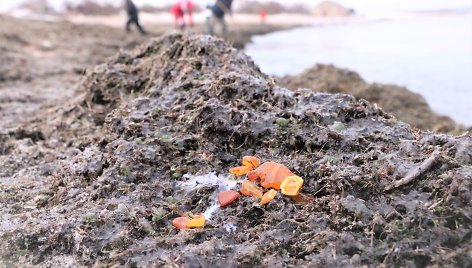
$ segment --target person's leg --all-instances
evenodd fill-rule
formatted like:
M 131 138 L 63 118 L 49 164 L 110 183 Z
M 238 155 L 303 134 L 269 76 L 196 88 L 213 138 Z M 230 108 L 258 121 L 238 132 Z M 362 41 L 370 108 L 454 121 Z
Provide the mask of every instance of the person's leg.
M 212 16 L 207 17 L 206 22 L 208 29 L 208 34 L 210 35 L 214 35 L 214 23 L 216 18 L 212 14 Z
M 178 25 L 179 29 L 183 31 L 185 28 L 186 24 L 185 23 L 184 16 L 182 13 L 178 18 Z
M 146 33 L 140 24 L 139 21 L 139 20 L 137 13 L 135 17 L 134 15 L 134 21 L 133 21 L 137 27 L 140 33 L 144 35 L 146 34 Z
M 179 26 L 178 20 L 179 20 L 177 15 L 174 14 L 174 22 L 175 28 L 178 28 Z
M 222 26 L 222 34 L 224 38 L 227 38 L 227 24 L 223 16 L 220 20 L 220 22 Z
M 192 11 L 189 11 L 188 15 L 189 19 L 189 23 L 190 27 L 193 27 L 194 25 L 193 16 Z
M 224 17 L 215 17 L 217 16 L 214 17 L 216 22 L 218 23 L 221 28 L 221 33 L 222 37 L 226 38 L 227 32 L 227 27 L 226 23 L 224 19 Z
M 129 32 L 130 32 L 130 26 L 132 22 L 133 22 L 132 17 L 128 16 L 128 19 L 126 25 L 126 31 Z

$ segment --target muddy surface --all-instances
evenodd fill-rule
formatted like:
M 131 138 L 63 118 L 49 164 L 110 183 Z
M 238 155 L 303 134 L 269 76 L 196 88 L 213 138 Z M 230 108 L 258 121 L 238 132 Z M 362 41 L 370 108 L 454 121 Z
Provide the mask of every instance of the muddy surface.
M 142 36 L 135 32 L 128 34 L 122 29 L 99 25 L 78 25 L 65 20 L 50 22 L 31 20 L 22 20 L 0 15 L 0 80 L 0 130 L 14 126 L 34 115 L 36 111 L 47 106 L 54 106 L 59 102 L 66 101 L 78 94 L 75 90 L 75 86 L 80 80 L 86 69 L 104 62 L 109 57 L 121 50 L 131 49 L 142 43 L 173 29 L 172 25 L 146 25 L 150 35 Z M 288 28 L 290 26 L 262 25 L 232 25 L 230 29 L 231 33 L 228 41 L 236 48 L 243 48 L 246 43 L 250 42 L 251 36 Z M 202 25 L 198 25 L 191 31 L 204 32 L 206 28 Z
M 38 111 L 25 122 L 0 134 L 0 263 L 4 266 L 135 266 L 181 267 L 332 266 L 398 266 L 425 267 L 429 265 L 467 267 L 472 265 L 471 223 L 472 137 L 429 133 L 412 128 L 376 106 L 348 95 L 319 93 L 307 89 L 293 91 L 280 87 L 245 55 L 221 40 L 205 36 L 173 34 L 153 40 L 132 51 L 123 51 L 103 64 L 89 70 L 74 90 L 78 93 L 60 105 Z M 266 206 L 260 206 L 256 198 L 243 198 L 222 210 L 215 205 L 215 196 L 219 190 L 238 187 L 238 181 L 228 175 L 228 168 L 238 165 L 243 155 L 257 155 L 264 161 L 272 160 L 285 164 L 295 173 L 304 178 L 303 197 L 294 200 L 280 195 Z M 171 220 L 187 212 L 207 214 L 207 226 L 202 229 L 178 231 L 171 224 Z M 404 177 L 412 179 L 402 185 Z
M 355 72 L 330 65 L 318 64 L 298 75 L 292 76 L 286 76 L 279 79 L 281 85 L 293 90 L 300 88 L 309 88 L 319 92 L 339 93 L 350 94 L 358 98 L 365 99 L 383 108 L 386 112 L 391 113 L 401 120 L 410 124 L 411 126 L 426 130 L 437 132 L 455 134 L 461 134 L 465 132 L 465 127 L 453 121 L 450 117 L 437 114 L 430 107 L 421 95 L 411 92 L 407 88 L 394 85 L 371 83 L 366 82 Z

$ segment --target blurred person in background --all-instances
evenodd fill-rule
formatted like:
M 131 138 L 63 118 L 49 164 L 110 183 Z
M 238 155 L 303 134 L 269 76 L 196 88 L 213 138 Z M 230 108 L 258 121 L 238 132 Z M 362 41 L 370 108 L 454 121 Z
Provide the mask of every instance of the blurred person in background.
M 171 7 L 171 13 L 174 15 L 176 27 L 181 29 L 182 30 L 186 27 L 185 16 L 186 13 L 188 16 L 188 22 L 191 27 L 194 25 L 192 15 L 194 6 L 191 0 L 182 0 L 177 2 Z
M 233 0 L 217 0 L 215 4 L 211 5 L 207 5 L 207 8 L 211 10 L 212 15 L 208 19 L 207 17 L 207 22 L 209 33 L 210 35 L 214 35 L 215 31 L 214 30 L 215 24 L 220 24 L 222 29 L 222 34 L 225 38 L 227 34 L 227 25 L 224 16 L 228 13 L 231 17 L 232 15 L 231 8 Z
M 128 17 L 128 19 L 126 25 L 126 31 L 129 32 L 130 32 L 130 27 L 132 23 L 134 23 L 138 29 L 141 34 L 145 35 L 146 33 L 142 27 L 139 22 L 138 11 L 138 10 L 134 3 L 130 0 L 125 0 L 125 7 Z
M 260 9 L 259 16 L 260 16 L 261 24 L 265 24 L 266 20 L 267 13 L 266 13 L 265 9 Z

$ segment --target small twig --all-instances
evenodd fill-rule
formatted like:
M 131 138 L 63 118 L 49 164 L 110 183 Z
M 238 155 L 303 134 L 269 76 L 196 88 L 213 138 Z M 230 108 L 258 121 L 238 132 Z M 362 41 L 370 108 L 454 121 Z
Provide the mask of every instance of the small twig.
M 386 187 L 387 191 L 407 184 L 411 182 L 422 175 L 427 171 L 429 170 L 440 160 L 441 156 L 441 151 L 437 148 L 423 163 L 411 171 L 403 178 L 394 182 L 394 183 Z
M 442 198 L 440 198 L 439 201 L 433 204 L 429 207 L 427 208 L 430 210 L 434 209 L 435 208 L 445 200 Z

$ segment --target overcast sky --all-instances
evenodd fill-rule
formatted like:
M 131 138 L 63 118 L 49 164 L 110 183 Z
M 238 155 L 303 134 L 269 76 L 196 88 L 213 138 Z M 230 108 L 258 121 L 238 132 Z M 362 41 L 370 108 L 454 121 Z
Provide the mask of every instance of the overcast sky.
M 415 11 L 444 9 L 467 8 L 472 8 L 472 0 L 334 0 L 348 7 L 353 8 L 360 14 L 385 13 L 396 12 Z M 0 0 L 0 11 L 6 11 L 20 4 L 27 0 Z M 174 2 L 176 0 L 133 0 L 137 5 L 150 4 L 159 5 L 163 5 Z M 323 0 L 280 0 L 277 1 L 285 4 L 302 3 L 309 5 L 315 5 Z M 76 3 L 84 0 L 48 0 L 49 3 L 57 9 L 63 8 L 65 2 Z M 96 0 L 97 2 L 106 3 L 117 5 L 121 4 L 123 0 Z M 195 0 L 193 1 L 203 5 L 213 2 L 215 0 Z M 244 1 L 242 0 L 235 0 L 235 2 L 240 1 Z

